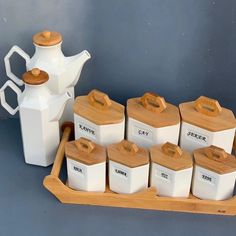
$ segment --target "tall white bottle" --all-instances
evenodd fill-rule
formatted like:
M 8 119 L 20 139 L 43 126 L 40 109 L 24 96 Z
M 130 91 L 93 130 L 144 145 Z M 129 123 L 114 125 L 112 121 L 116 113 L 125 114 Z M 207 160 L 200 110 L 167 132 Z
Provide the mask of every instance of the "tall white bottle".
M 60 95 L 53 95 L 46 85 L 49 78 L 47 73 L 38 69 L 34 69 L 25 73 L 22 78 L 25 84 L 25 88 L 23 92 L 11 81 L 9 79 L 0 90 L 1 102 L 2 106 L 11 114 L 14 115 L 19 110 L 20 115 L 21 129 L 25 159 L 25 163 L 42 166 L 47 166 L 53 163 L 60 138 L 59 133 L 59 121 L 66 103 L 71 97 L 69 93 L 65 92 Z M 5 89 L 10 86 L 17 95 L 18 101 L 18 106 L 14 109 L 6 102 L 5 95 Z

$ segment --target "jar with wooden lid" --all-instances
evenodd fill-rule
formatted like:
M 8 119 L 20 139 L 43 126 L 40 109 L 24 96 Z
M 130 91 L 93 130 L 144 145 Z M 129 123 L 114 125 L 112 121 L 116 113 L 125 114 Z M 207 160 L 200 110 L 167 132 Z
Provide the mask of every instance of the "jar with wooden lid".
M 24 84 L 22 80 L 13 73 L 10 61 L 11 56 L 15 53 L 22 57 L 25 61 L 27 71 L 34 68 L 38 68 L 45 71 L 49 74 L 49 79 L 46 84 L 49 89 L 55 94 L 60 94 L 67 91 L 71 94 L 71 98 L 68 101 L 64 109 L 60 122 L 61 124 L 66 121 L 73 121 L 73 108 L 72 110 L 74 99 L 74 87 L 77 83 L 80 77 L 81 72 L 84 65 L 87 60 L 91 58 L 89 52 L 85 50 L 78 54 L 68 57 L 65 56 L 61 49 L 63 38 L 61 33 L 53 31 L 45 30 L 46 31 L 39 32 L 33 35 L 33 43 L 35 47 L 35 51 L 31 58 L 29 55 L 18 46 L 14 45 L 7 54 L 4 59 L 7 76 L 20 86 Z
M 46 85 L 49 78 L 48 74 L 44 71 L 35 68 L 23 74 L 22 79 L 24 81 L 25 87 L 23 91 L 10 80 L 7 81 L 0 90 L 1 104 L 12 116 L 19 110 L 24 152 L 25 162 L 29 164 L 44 166 L 48 166 L 53 163 L 60 140 L 59 129 L 59 120 L 62 114 L 63 109 L 71 96 L 68 92 L 58 95 L 53 95 Z M 5 98 L 5 91 L 9 86 L 17 95 L 18 104 L 16 108 L 12 108 L 7 102 Z
M 193 152 L 195 164 L 194 170 L 192 191 L 193 195 L 197 197 L 202 199 L 217 200 L 225 200 L 232 197 L 234 189 L 236 177 L 236 161 L 235 157 L 227 153 L 222 149 L 218 147 L 213 146 L 198 149 Z
M 113 144 L 108 146 L 107 150 L 109 162 L 109 185 L 111 190 L 117 193 L 129 194 L 144 190 L 148 187 L 149 167 L 149 153 L 147 149 L 142 148 L 131 142 L 126 140 L 124 140 L 119 143 Z
M 94 143 L 90 140 L 83 138 L 73 141 L 65 143 L 65 155 L 67 160 L 67 164 L 68 184 L 72 189 L 85 191 L 104 192 L 106 185 L 106 148 Z
M 90 139 L 97 143 L 101 145 L 107 145 L 118 142 L 124 139 L 125 121 L 124 106 L 110 99 L 107 94 L 97 90 L 93 90 L 86 96 L 78 96 L 75 100 L 73 108 L 74 112 L 75 134 L 76 139 L 83 137 Z
M 150 148 L 151 162 L 151 174 L 150 180 L 151 186 L 157 187 L 157 195 L 161 196 L 176 197 L 183 197 L 185 198 L 189 196 L 192 175 L 193 165 L 192 155 L 190 153 L 183 150 L 178 146 L 174 144 L 168 142 L 163 145 L 156 145 Z
M 180 141 L 180 146 L 184 149 L 190 151 L 203 147 L 214 145 L 224 149 L 226 152 L 231 153 L 235 132 L 236 122 L 235 117 L 232 111 L 228 109 L 221 107 L 218 101 L 207 97 L 201 96 L 196 101 L 183 103 L 179 105 L 182 121 Z
M 178 107 L 166 102 L 164 98 L 160 96 L 153 93 L 145 93 L 142 97 L 132 98 L 127 101 L 128 128 L 127 133 L 127 139 L 141 146 L 145 147 L 149 147 L 156 144 L 162 144 L 168 141 L 173 143 L 178 144 L 180 124 L 180 118 L 179 111 Z

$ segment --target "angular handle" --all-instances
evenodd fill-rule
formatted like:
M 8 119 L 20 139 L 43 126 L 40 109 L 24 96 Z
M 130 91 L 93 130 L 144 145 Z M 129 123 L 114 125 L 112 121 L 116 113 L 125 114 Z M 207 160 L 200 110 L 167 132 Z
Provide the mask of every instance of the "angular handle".
M 164 153 L 169 156 L 175 158 L 180 158 L 182 156 L 183 152 L 181 148 L 177 145 L 173 144 L 169 142 L 166 142 L 161 148 Z
M 79 139 L 75 141 L 75 144 L 78 149 L 87 153 L 91 153 L 95 147 L 95 144 L 91 141 L 88 139 L 82 137 L 82 138 Z
M 22 93 L 20 89 L 10 80 L 8 80 L 2 87 L 0 90 L 0 97 L 2 106 L 12 115 L 14 115 L 19 109 L 19 104 L 16 108 L 12 108 L 6 101 L 5 94 L 5 90 L 8 86 L 9 87 L 15 92 L 17 96 L 17 101 L 19 97 Z
M 14 45 L 7 54 L 4 58 L 6 72 L 7 76 L 17 84 L 20 86 L 22 86 L 24 84 L 23 81 L 14 74 L 11 69 L 10 59 L 13 54 L 16 53 L 22 57 L 26 62 L 26 65 L 30 59 L 29 55 L 26 53 L 19 47 L 15 45 Z
M 109 108 L 107 107 L 111 106 L 111 101 L 108 96 L 108 95 L 102 92 L 95 89 L 91 91 L 88 95 L 88 99 L 90 104 L 95 107 L 100 109 Z
M 195 109 L 199 112 L 206 115 L 214 117 L 218 116 L 221 113 L 222 109 L 218 101 L 204 96 L 200 96 L 195 102 Z
M 227 154 L 224 150 L 224 149 L 217 147 L 213 145 L 210 146 L 205 148 L 204 151 L 205 155 L 209 158 L 217 161 L 223 161 L 227 158 Z
M 141 102 L 144 107 L 148 110 L 152 111 L 153 112 L 160 113 L 165 110 L 167 106 L 164 98 L 158 95 L 153 93 L 147 92 L 141 98 Z
M 138 151 L 139 150 L 138 146 L 134 143 L 131 142 L 127 140 L 122 140 L 119 144 L 119 150 L 127 154 L 127 153 L 133 155 L 135 155 Z

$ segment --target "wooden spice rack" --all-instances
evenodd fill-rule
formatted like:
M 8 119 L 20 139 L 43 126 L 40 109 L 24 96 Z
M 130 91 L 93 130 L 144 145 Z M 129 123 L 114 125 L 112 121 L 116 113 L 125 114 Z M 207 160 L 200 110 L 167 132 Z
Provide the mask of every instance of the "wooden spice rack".
M 106 192 L 104 193 L 86 192 L 73 190 L 60 180 L 59 176 L 65 154 L 64 149 L 65 144 L 73 135 L 73 123 L 65 123 L 62 128 L 63 130 L 63 134 L 50 175 L 46 176 L 43 183 L 46 189 L 48 189 L 60 202 L 65 203 L 75 204 L 94 205 L 114 207 L 133 208 L 155 210 L 172 211 L 196 213 L 227 215 L 236 215 L 236 196 L 228 200 L 223 201 L 201 200 L 191 195 L 187 199 L 181 198 L 173 198 L 156 196 L 156 188 L 151 187 L 142 192 L 128 195 L 124 194 L 117 194 L 110 191 L 108 186 Z

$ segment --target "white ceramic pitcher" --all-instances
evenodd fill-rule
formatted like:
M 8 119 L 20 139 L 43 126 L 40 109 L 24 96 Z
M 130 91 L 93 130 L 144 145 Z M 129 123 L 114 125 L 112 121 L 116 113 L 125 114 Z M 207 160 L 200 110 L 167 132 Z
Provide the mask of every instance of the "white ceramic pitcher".
M 19 109 L 24 152 L 24 154 L 26 163 L 42 166 L 47 166 L 53 163 L 58 145 L 59 145 L 59 121 L 66 103 L 71 97 L 68 91 L 58 95 L 53 95 L 46 85 L 46 81 L 48 81 L 48 74 L 45 72 L 38 69 L 33 69 L 32 71 L 26 72 L 23 76 L 23 80 L 25 83 L 25 88 L 23 92 L 10 80 L 7 81 L 0 90 L 1 105 L 11 114 L 14 115 Z M 8 86 L 17 94 L 18 106 L 14 109 L 6 102 L 5 95 L 5 90 Z
M 35 46 L 35 52 L 32 58 L 19 47 L 15 45 L 10 50 L 4 59 L 7 76 L 20 86 L 23 85 L 23 81 L 13 74 L 10 63 L 10 58 L 15 52 L 25 59 L 26 63 L 26 67 L 27 71 L 34 68 L 38 68 L 45 71 L 49 74 L 49 80 L 47 83 L 48 88 L 55 94 L 59 94 L 66 91 L 69 91 L 71 95 L 71 99 L 67 103 L 60 121 L 61 124 L 65 121 L 73 121 L 73 113 L 72 109 L 74 98 L 74 87 L 78 81 L 84 64 L 87 60 L 91 57 L 88 51 L 85 50 L 78 54 L 74 56 L 69 57 L 65 57 L 61 49 L 62 39 L 61 33 L 56 32 L 45 31 L 37 33 L 33 37 L 33 42 Z

